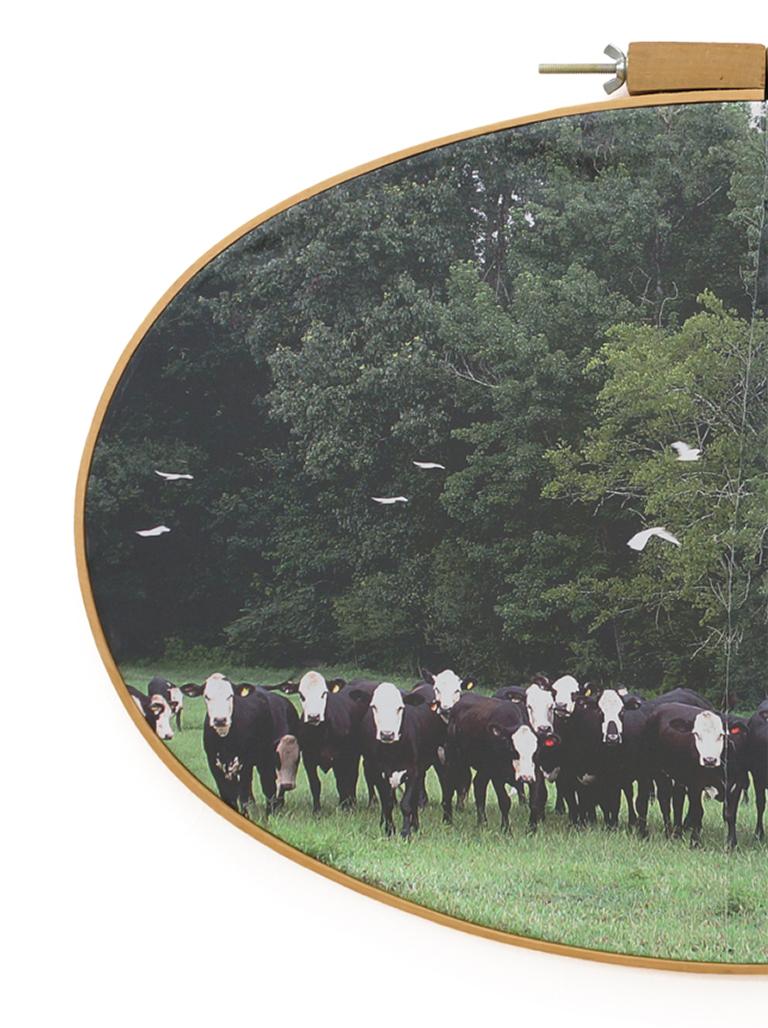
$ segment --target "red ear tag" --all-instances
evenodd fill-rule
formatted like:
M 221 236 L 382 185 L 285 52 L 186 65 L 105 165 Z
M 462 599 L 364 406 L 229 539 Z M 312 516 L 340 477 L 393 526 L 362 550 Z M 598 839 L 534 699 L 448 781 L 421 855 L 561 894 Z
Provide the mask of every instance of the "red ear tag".
M 741 726 L 737 725 L 735 725 L 730 728 L 730 732 L 732 735 L 736 735 L 741 734 L 742 730 Z
M 555 746 L 555 740 L 550 738 L 545 738 L 544 743 L 545 747 L 551 748 Z

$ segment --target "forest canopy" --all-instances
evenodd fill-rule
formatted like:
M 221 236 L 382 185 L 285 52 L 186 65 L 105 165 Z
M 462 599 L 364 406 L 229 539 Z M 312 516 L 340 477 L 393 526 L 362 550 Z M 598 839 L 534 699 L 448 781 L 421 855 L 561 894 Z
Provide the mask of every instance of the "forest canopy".
M 286 667 L 321 661 L 403 669 L 449 664 L 501 685 L 540 669 L 619 681 L 638 688 L 686 685 L 745 704 L 766 694 L 768 471 L 768 302 L 765 111 L 749 104 L 699 104 L 590 114 L 492 133 L 403 160 L 307 199 L 251 231 L 199 272 L 160 315 L 131 359 L 110 404 L 94 454 L 87 499 L 88 561 L 97 607 L 116 658 L 149 659 L 169 647 L 222 647 L 235 657 Z M 678 549 L 655 540 L 640 554 L 625 545 L 634 531 L 663 524 L 683 543 Z M 679 439 L 702 449 L 701 461 L 680 464 L 669 445 Z M 173 530 L 159 539 L 141 539 L 134 532 L 162 522 Z M 193 472 L 194 481 L 164 482 L 156 468 Z M 400 494 L 410 503 L 381 507 L 370 497 Z M 440 461 L 447 471 L 423 472 L 412 461 Z

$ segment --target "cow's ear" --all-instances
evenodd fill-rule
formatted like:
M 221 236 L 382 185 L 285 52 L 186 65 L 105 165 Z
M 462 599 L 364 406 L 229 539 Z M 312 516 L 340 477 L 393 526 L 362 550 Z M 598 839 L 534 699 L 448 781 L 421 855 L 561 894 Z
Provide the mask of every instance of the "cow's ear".
M 539 672 L 532 678 L 532 684 L 538 685 L 541 688 L 546 689 L 550 689 L 552 683 L 548 676 L 541 672 Z
M 768 721 L 768 711 L 760 711 L 759 714 L 762 719 L 766 721 Z
M 616 692 L 617 692 L 619 696 L 624 697 L 628 695 L 628 691 L 627 687 L 623 686 L 617 686 Z
M 244 698 L 252 694 L 256 688 L 255 685 L 248 683 L 241 683 L 233 687 L 235 691 L 239 696 Z
M 419 693 L 409 693 L 404 695 L 403 700 L 406 705 L 417 707 L 422 705 L 426 702 L 424 696 Z
M 642 704 L 642 701 L 639 697 L 626 695 L 626 689 L 625 694 L 621 694 L 623 701 L 623 705 L 625 709 L 634 710 L 639 709 Z
M 370 693 L 360 689 L 355 688 L 350 690 L 347 694 L 353 701 L 362 703 L 363 702 L 370 703 L 372 698 Z
M 692 731 L 692 725 L 690 721 L 682 718 L 674 718 L 669 723 L 670 728 L 679 733 L 686 734 L 690 734 Z
M 461 686 L 462 690 L 467 691 L 474 689 L 476 685 L 476 681 L 474 676 L 468 676 L 462 681 Z
M 196 683 L 186 683 L 179 687 L 183 694 L 193 697 L 202 695 L 204 691 L 204 686 Z
M 327 682 L 328 689 L 330 692 L 335 694 L 341 691 L 346 685 L 346 680 L 340 678 L 336 678 Z
M 729 722 L 728 731 L 729 735 L 733 737 L 739 737 L 747 734 L 748 728 L 747 724 L 743 721 L 737 720 Z
M 435 681 L 435 677 L 433 673 L 426 669 L 422 668 L 420 672 L 421 677 L 424 682 L 430 685 L 434 685 Z
M 586 698 L 590 698 L 595 694 L 596 690 L 594 686 L 589 682 L 585 682 L 581 687 L 581 695 Z
M 490 733 L 494 736 L 498 738 L 502 737 L 504 733 L 500 726 L 492 722 L 488 727 Z

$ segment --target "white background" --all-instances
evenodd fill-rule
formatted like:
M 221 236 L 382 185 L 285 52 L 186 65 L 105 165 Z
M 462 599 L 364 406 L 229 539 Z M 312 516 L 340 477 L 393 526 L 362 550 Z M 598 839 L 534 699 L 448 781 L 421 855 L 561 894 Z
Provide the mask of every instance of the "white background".
M 3 1003 L 9 1025 L 233 1024 L 265 1021 L 319 1025 L 502 1024 L 530 1019 L 578 1026 L 761 1023 L 768 1008 L 768 982 L 614 968 L 498 945 L 436 926 L 352 893 L 276 855 L 232 827 L 187 791 L 150 751 L 123 711 L 95 651 L 76 584 L 72 531 L 74 485 L 80 454 L 97 399 L 124 345 L 155 301 L 189 264 L 231 230 L 286 196 L 360 162 L 448 133 L 564 104 L 601 99 L 600 79 L 538 79 L 537 60 L 598 59 L 605 43 L 657 38 L 768 42 L 764 4 L 743 0 L 707 17 L 698 3 L 558 3 L 340 2 L 70 3 L 16 3 L 3 16 L 2 100 L 3 312 L 3 614 L 2 702 L 3 824 Z

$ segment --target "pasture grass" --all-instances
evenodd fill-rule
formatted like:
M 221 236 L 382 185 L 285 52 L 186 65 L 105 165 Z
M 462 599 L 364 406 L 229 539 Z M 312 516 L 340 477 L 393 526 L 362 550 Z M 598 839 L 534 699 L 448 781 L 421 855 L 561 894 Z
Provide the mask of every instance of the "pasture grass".
M 313 817 L 306 775 L 300 771 L 297 789 L 287 796 L 285 810 L 265 821 L 263 800 L 256 781 L 257 823 L 295 848 L 364 882 L 424 906 L 467 921 L 535 939 L 612 952 L 673 959 L 733 963 L 768 963 L 768 845 L 754 840 L 754 800 L 740 806 L 738 848 L 732 855 L 726 852 L 720 803 L 706 800 L 702 849 L 690 851 L 687 842 L 665 840 L 656 806 L 648 819 L 652 838 L 642 841 L 622 828 L 612 833 L 598 827 L 574 830 L 552 809 L 554 797 L 552 788 L 546 820 L 534 837 L 527 834 L 527 811 L 513 798 L 510 835 L 501 835 L 495 797 L 489 788 L 487 826 L 478 828 L 472 802 L 456 813 L 453 826 L 442 825 L 437 779 L 430 770 L 426 783 L 431 802 L 421 816 L 422 830 L 409 842 L 384 837 L 379 827 L 378 809 L 366 809 L 364 782 L 358 781 L 358 808 L 351 814 L 339 811 L 333 774 L 322 776 L 322 813 Z M 185 698 L 182 731 L 167 745 L 175 757 L 210 789 L 215 790 L 202 747 L 203 700 Z M 124 681 L 143 690 L 152 674 L 162 674 L 174 682 L 203 681 L 212 669 L 191 664 L 180 666 L 123 666 Z M 290 677 L 290 672 L 264 667 L 228 667 L 233 681 L 274 682 Z M 350 678 L 363 673 L 347 667 L 327 669 L 328 675 Z M 413 679 L 394 676 L 395 683 L 408 688 Z

